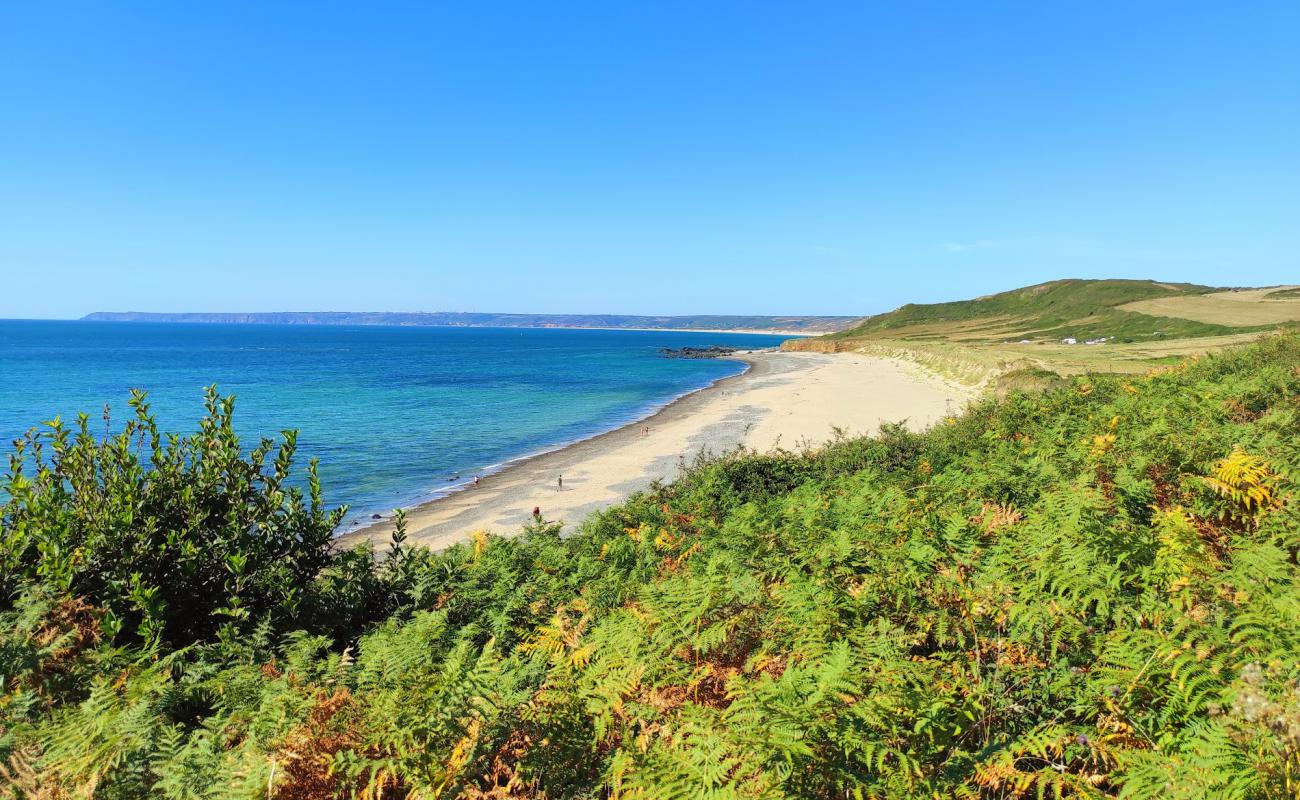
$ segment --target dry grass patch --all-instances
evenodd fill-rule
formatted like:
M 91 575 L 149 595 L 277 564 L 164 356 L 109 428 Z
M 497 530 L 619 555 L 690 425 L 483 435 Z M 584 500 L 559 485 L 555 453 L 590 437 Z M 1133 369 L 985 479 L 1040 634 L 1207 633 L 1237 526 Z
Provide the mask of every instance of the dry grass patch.
M 1269 287 L 1271 288 L 1225 291 L 1198 295 L 1183 295 L 1136 301 L 1118 307 L 1123 310 L 1151 315 L 1186 319 L 1204 323 L 1243 327 L 1278 324 L 1300 320 L 1300 295 L 1286 294 L 1292 287 Z

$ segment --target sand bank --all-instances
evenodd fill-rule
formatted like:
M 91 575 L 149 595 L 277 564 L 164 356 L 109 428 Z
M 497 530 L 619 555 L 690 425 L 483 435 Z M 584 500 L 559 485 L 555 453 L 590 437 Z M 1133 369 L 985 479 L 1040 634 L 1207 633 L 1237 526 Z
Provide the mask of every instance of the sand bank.
M 833 436 L 835 426 L 850 434 L 873 433 L 882 422 L 906 421 L 910 428 L 923 428 L 964 405 L 972 391 L 921 373 L 903 361 L 853 354 L 832 355 L 797 352 L 759 352 L 741 357 L 751 366 L 747 372 L 675 401 L 648 419 L 518 463 L 483 479 L 479 488 L 466 489 L 408 510 L 408 541 L 436 548 L 448 546 L 481 530 L 497 533 L 516 533 L 538 506 L 547 520 L 563 520 L 570 531 L 591 512 L 617 502 L 657 480 L 671 481 L 685 464 L 702 452 L 720 454 L 742 446 L 760 451 L 820 444 Z M 343 536 L 340 543 L 349 545 L 366 538 L 387 542 L 393 524 L 388 519 Z M 564 490 L 556 488 L 559 475 L 564 475 Z

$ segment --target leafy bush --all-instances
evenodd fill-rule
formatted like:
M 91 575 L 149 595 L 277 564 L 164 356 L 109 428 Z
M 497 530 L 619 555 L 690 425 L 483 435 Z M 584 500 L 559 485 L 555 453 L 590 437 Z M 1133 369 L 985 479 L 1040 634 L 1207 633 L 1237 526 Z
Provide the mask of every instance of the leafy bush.
M 1300 336 L 1281 336 L 1248 348 L 1188 362 L 1140 378 L 1093 376 L 986 401 L 920 435 L 889 427 L 879 437 L 838 441 L 814 453 L 731 456 L 595 515 L 570 539 L 543 522 L 511 539 L 485 535 L 435 554 L 399 543 L 383 562 L 364 551 L 320 556 L 317 574 L 303 567 L 290 605 L 273 589 L 282 565 L 257 562 L 269 577 L 221 584 L 240 598 L 243 637 L 214 636 L 197 616 L 231 607 L 217 589 L 190 604 L 192 624 L 163 619 L 168 635 L 152 645 L 113 621 L 143 613 L 127 593 L 82 568 L 43 570 L 41 556 L 10 546 L 15 603 L 0 619 L 0 752 L 11 796 L 218 797 L 966 797 L 1279 798 L 1296 796 L 1300 771 L 1300 503 Z M 6 542 L 50 539 L 79 503 L 22 486 L 4 514 Z M 250 501 L 250 481 L 230 483 L 244 500 L 208 498 L 217 508 L 275 508 L 285 517 L 329 523 L 329 514 Z M 153 499 L 152 509 L 189 509 L 181 500 Z M 212 539 L 236 538 L 229 527 L 211 523 Z M 115 536 L 147 538 L 123 520 Z M 318 616 L 327 607 L 340 628 L 331 632 Z
M 86 600 L 102 610 L 106 633 L 182 645 L 210 638 L 223 626 L 231 633 L 248 629 L 251 623 L 268 617 L 285 630 L 312 619 L 314 578 L 337 560 L 330 541 L 344 509 L 324 510 L 314 462 L 307 470 L 307 492 L 289 484 L 296 434 L 287 430 L 278 446 L 267 438 L 245 456 L 232 426 L 233 398 L 221 398 L 209 388 L 206 413 L 196 434 L 185 437 L 160 434 L 143 393 L 133 393 L 130 403 L 134 413 L 118 434 L 96 439 L 84 414 L 72 430 L 57 419 L 18 442 L 4 488 L 8 500 L 0 509 L 5 533 L 0 543 L 0 590 L 9 598 L 21 584 L 38 583 L 50 590 Z

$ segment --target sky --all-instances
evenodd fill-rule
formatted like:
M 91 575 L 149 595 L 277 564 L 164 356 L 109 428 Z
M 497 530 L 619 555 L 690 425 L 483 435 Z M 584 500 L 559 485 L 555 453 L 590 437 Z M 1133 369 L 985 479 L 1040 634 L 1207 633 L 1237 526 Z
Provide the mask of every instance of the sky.
M 352 310 L 866 315 L 907 303 L 959 299 L 1063 277 L 1133 277 L 1233 286 L 1300 282 L 1300 2 L 1159 2 L 620 2 L 15 2 L 0 4 L 0 318 L 71 318 L 96 310 L 189 311 Z

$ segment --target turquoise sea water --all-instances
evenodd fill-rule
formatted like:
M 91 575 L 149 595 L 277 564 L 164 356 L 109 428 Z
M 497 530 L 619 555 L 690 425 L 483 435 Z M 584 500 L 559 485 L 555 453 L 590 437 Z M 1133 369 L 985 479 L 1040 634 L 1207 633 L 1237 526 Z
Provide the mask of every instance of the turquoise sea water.
M 349 504 L 352 519 L 427 499 L 473 477 L 509 461 L 586 438 L 642 417 L 677 397 L 744 369 L 736 361 L 665 359 L 658 348 L 719 344 L 746 347 L 773 347 L 787 336 L 641 331 L 108 323 L 61 321 L 0 321 L 0 436 L 6 444 L 32 426 L 59 415 L 70 422 L 79 411 L 89 413 L 97 431 L 105 402 L 111 406 L 115 430 L 128 413 L 129 388 L 146 388 L 162 428 L 187 433 L 203 410 L 203 387 L 216 382 L 222 393 L 236 395 L 236 424 L 247 445 L 287 428 L 299 429 L 299 469 L 310 456 L 319 457 L 326 499 L 331 505 Z

